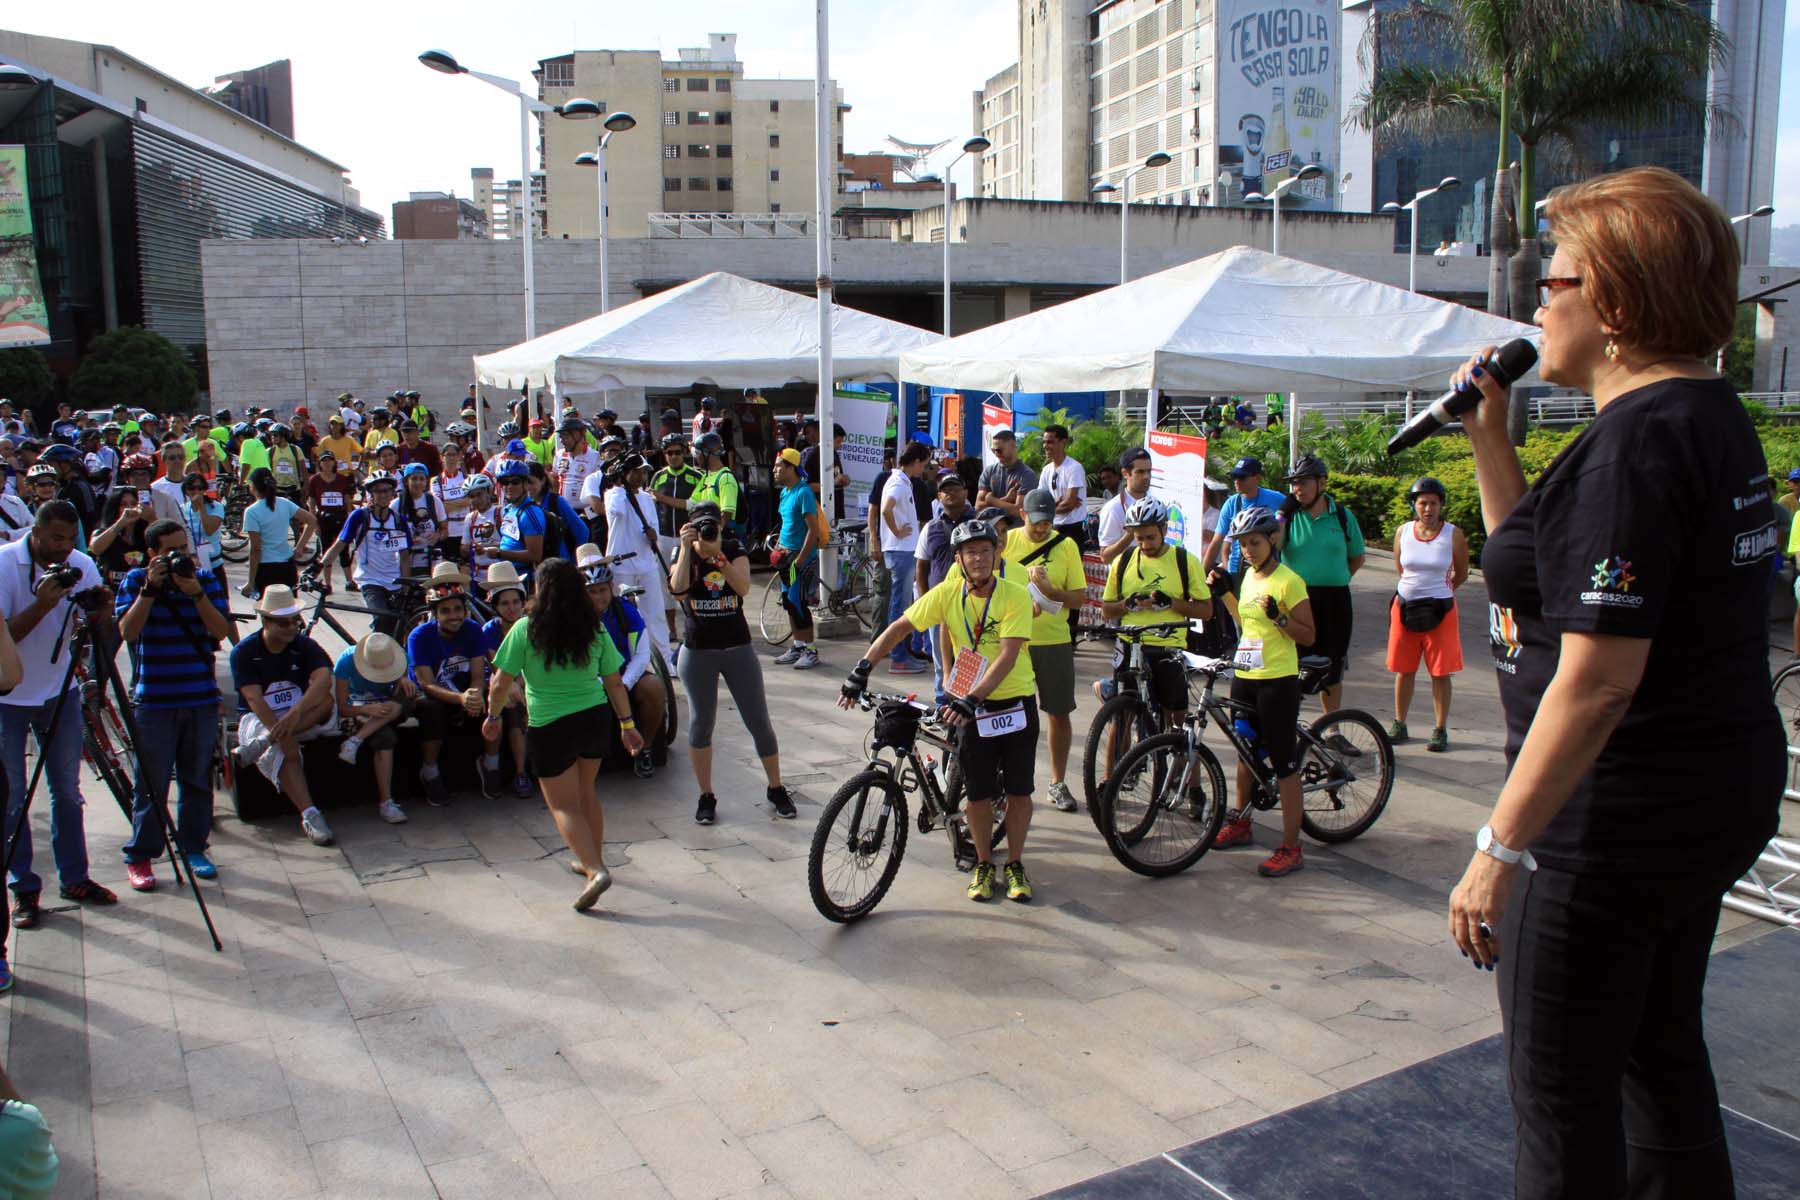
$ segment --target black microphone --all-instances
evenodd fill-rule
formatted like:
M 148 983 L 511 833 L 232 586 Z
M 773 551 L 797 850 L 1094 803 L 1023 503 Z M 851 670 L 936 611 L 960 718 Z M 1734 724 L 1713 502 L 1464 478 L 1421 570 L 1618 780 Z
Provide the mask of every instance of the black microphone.
M 1417 413 L 1387 444 L 1387 453 L 1392 457 L 1415 446 L 1455 419 L 1476 408 L 1483 396 L 1473 377 L 1461 387 L 1446 392 L 1424 410 Z M 1504 389 L 1534 367 L 1539 353 L 1529 341 L 1521 338 L 1507 343 L 1484 363 L 1485 373 Z

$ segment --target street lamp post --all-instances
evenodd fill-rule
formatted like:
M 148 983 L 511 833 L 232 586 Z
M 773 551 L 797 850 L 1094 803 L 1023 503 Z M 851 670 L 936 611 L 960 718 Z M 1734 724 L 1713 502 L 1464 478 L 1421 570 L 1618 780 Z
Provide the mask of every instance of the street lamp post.
M 945 198 L 943 241 L 943 283 L 944 287 L 942 329 L 943 337 L 952 337 L 952 304 L 950 259 L 952 234 L 952 211 L 955 195 L 952 170 L 966 155 L 973 153 L 978 155 L 987 151 L 991 145 L 990 139 L 977 135 L 964 142 L 961 151 L 945 168 L 943 174 Z
M 1324 169 L 1318 164 L 1306 164 L 1288 178 L 1281 181 L 1267 194 L 1257 192 L 1249 193 L 1245 198 L 1245 204 L 1260 202 L 1266 200 L 1272 204 L 1273 213 L 1272 234 L 1272 254 L 1279 255 L 1280 200 L 1282 196 L 1296 184 L 1320 176 Z
M 1760 219 L 1770 217 L 1774 214 L 1775 210 L 1772 206 L 1764 205 L 1758 207 L 1750 212 L 1731 217 L 1730 221 L 1735 236 L 1737 226 L 1744 224 L 1753 219 Z M 1748 254 L 1748 231 L 1746 230 L 1740 249 L 1740 262 L 1746 262 Z
M 630 114 L 622 111 L 608 115 L 603 122 L 605 132 L 599 137 L 596 151 L 583 153 L 574 160 L 577 165 L 591 165 L 597 167 L 597 220 L 599 251 L 600 292 L 601 296 L 600 311 L 604 314 L 610 310 L 610 282 L 608 266 L 608 224 L 606 151 L 612 135 L 635 128 L 636 121 Z
M 1418 193 L 1404 205 L 1394 202 L 1385 203 L 1379 211 L 1386 212 L 1410 212 L 1408 257 L 1409 261 L 1409 291 L 1416 291 L 1416 251 L 1417 247 L 1416 228 L 1419 203 L 1440 192 L 1454 189 L 1460 186 L 1460 181 L 1456 176 L 1444 178 L 1434 187 Z
M 1129 282 L 1128 253 L 1129 183 L 1141 171 L 1167 166 L 1172 160 L 1172 155 L 1159 151 L 1151 154 L 1140 164 L 1126 171 L 1116 185 L 1112 183 L 1101 183 L 1092 189 L 1093 194 L 1102 196 L 1118 192 L 1121 211 L 1120 285 Z

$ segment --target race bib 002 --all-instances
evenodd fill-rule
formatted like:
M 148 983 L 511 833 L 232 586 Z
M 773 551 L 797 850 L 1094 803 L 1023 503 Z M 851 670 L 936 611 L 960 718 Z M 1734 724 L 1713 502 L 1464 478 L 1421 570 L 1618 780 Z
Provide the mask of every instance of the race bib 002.
M 1027 717 L 1022 703 L 1003 711 L 993 712 L 984 712 L 977 716 L 976 723 L 978 735 L 983 738 L 999 737 L 1025 730 L 1027 726 Z
M 1264 667 L 1263 642 L 1261 638 L 1243 637 L 1238 645 L 1234 658 L 1234 666 L 1239 669 L 1258 670 Z

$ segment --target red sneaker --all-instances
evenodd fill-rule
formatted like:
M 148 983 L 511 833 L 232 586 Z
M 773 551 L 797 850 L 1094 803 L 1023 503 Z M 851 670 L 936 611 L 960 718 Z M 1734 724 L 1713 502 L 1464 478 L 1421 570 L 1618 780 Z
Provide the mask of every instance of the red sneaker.
M 141 892 L 147 892 L 155 889 L 156 881 L 151 863 L 147 862 L 125 864 L 127 881 L 132 889 Z
M 1222 849 L 1252 844 L 1252 822 L 1249 816 L 1226 820 L 1221 826 L 1210 846 L 1214 849 Z
M 1302 848 L 1298 844 L 1291 846 L 1281 845 L 1258 867 L 1259 874 L 1265 877 L 1279 877 L 1304 868 L 1303 853 Z

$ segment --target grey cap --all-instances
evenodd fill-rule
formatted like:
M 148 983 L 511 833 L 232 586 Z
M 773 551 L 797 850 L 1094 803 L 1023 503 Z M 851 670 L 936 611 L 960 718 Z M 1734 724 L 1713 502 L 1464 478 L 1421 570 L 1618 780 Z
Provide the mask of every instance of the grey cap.
M 1051 492 L 1042 488 L 1035 488 L 1025 494 L 1021 502 L 1021 508 L 1028 521 L 1053 520 L 1056 513 L 1056 500 Z

